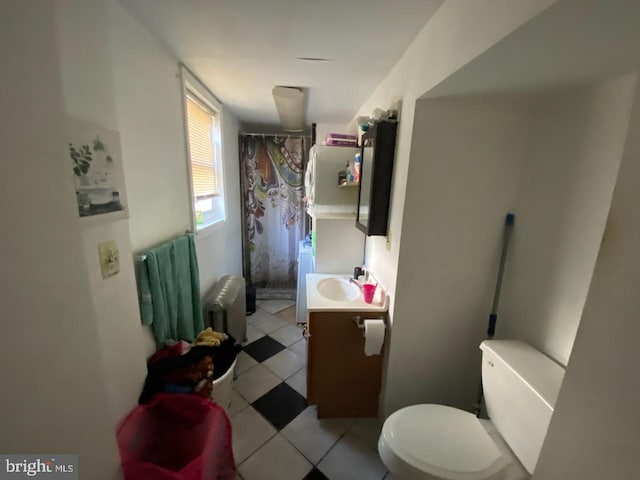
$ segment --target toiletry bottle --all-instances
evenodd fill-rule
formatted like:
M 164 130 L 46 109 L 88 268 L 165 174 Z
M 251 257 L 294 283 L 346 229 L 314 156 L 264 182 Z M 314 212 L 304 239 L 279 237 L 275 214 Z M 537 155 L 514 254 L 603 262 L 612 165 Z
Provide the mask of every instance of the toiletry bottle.
M 342 170 L 338 172 L 338 185 L 342 185 L 346 183 L 347 179 L 347 177 L 346 170 Z
M 354 182 L 355 180 L 354 170 L 350 162 L 347 162 L 346 168 L 347 182 Z
M 358 182 L 360 181 L 361 161 L 361 156 L 360 152 L 355 154 L 354 163 L 354 171 L 355 181 Z

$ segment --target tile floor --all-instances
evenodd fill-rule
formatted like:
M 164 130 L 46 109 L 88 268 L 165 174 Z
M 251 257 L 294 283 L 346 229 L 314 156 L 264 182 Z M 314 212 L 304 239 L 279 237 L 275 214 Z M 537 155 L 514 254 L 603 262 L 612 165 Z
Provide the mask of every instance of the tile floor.
M 239 479 L 248 480 L 380 480 L 392 478 L 379 458 L 376 449 L 380 426 L 376 418 L 356 419 L 347 418 L 318 420 L 315 407 L 306 404 L 306 345 L 301 328 L 295 324 L 295 304 L 279 300 L 264 300 L 259 302 L 257 311 L 248 318 L 247 332 L 248 340 L 239 356 L 230 413 L 233 430 L 233 446 Z

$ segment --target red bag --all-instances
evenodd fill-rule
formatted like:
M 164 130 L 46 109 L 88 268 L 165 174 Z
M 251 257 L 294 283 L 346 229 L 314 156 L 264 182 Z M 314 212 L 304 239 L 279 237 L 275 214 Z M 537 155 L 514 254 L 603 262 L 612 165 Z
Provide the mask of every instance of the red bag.
M 149 403 L 137 406 L 121 423 L 116 433 L 125 480 L 235 480 L 235 464 L 232 451 L 230 421 L 224 410 L 217 404 L 207 399 L 193 395 L 169 394 L 159 393 Z

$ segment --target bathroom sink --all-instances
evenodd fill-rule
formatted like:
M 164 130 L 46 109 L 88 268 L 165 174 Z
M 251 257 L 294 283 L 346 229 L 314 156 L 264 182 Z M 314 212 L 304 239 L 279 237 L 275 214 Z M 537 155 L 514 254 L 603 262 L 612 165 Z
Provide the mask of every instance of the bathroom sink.
M 331 277 L 333 278 L 326 278 L 319 281 L 317 285 L 317 289 L 320 294 L 327 299 L 335 301 L 352 301 L 358 299 L 361 293 L 359 288 L 353 283 L 343 278 Z
M 383 289 L 379 287 L 372 303 L 365 302 L 359 285 L 352 280 L 350 273 L 341 272 L 339 273 L 307 273 L 306 278 L 306 307 L 308 312 L 319 312 L 326 311 L 343 312 L 347 311 L 360 312 L 387 312 L 389 297 Z

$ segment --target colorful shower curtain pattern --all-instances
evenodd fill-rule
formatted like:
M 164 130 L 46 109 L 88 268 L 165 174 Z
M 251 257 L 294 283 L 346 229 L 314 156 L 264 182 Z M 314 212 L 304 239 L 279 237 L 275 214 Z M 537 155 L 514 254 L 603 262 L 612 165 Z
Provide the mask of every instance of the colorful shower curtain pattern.
M 268 285 L 293 286 L 296 280 L 296 252 L 297 246 L 303 235 L 304 223 L 303 180 L 306 152 L 306 143 L 304 137 L 262 136 L 240 136 L 240 163 L 242 176 L 244 208 L 244 251 L 245 277 L 253 284 L 267 283 Z

